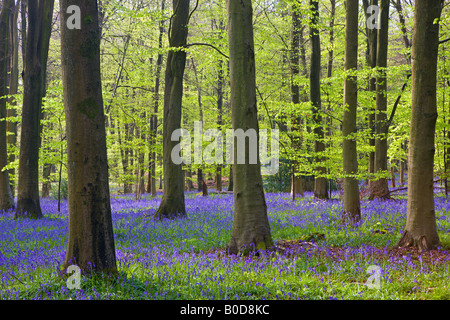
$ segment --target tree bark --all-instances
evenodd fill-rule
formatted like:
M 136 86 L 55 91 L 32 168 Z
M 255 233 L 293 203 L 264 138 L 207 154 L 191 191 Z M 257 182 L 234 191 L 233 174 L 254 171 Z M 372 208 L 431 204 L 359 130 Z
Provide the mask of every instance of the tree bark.
M 233 191 L 234 187 L 233 172 L 233 165 L 230 165 L 229 178 L 229 182 L 228 186 L 227 191 Z
M 256 130 L 259 145 L 259 135 L 256 98 L 255 65 L 252 16 L 252 0 L 227 0 L 228 34 L 229 46 L 231 91 L 232 126 L 234 131 L 241 129 L 245 131 L 249 129 Z M 234 182 L 234 204 L 235 210 L 231 238 L 228 245 L 228 253 L 233 254 L 248 254 L 253 251 L 270 249 L 273 245 L 268 218 L 260 166 L 259 153 L 256 152 L 257 164 L 249 164 L 250 148 L 249 143 L 245 143 L 245 164 L 237 163 L 237 152 L 238 144 L 234 143 L 234 150 L 233 176 Z
M 46 163 L 43 167 L 43 177 L 44 183 L 43 181 L 41 195 L 43 198 L 49 197 L 50 193 L 51 185 L 50 177 L 53 164 L 51 164 Z
M 291 91 L 291 100 L 294 105 L 298 105 L 300 102 L 300 98 L 299 85 L 295 82 L 295 78 L 300 74 L 300 68 L 299 64 L 300 56 L 300 48 L 302 28 L 299 3 L 295 2 L 291 6 L 292 16 L 291 49 L 290 56 L 290 61 L 291 83 L 290 87 Z M 299 162 L 294 160 L 292 164 L 293 166 L 291 184 L 291 192 L 292 200 L 294 201 L 297 195 L 303 196 L 303 180 L 298 174 L 298 170 Z M 302 121 L 301 117 L 296 117 L 293 122 L 292 130 L 296 132 L 293 136 L 292 143 L 293 150 L 300 150 L 301 146 L 301 138 L 300 136 Z
M 435 23 L 441 16 L 443 1 L 439 0 L 415 0 L 414 32 L 413 36 L 412 53 L 411 126 L 409 142 L 407 216 L 406 227 L 397 246 L 404 247 L 411 246 L 416 247 L 423 251 L 436 248 L 441 244 L 437 233 L 434 200 L 433 174 L 435 147 L 435 129 L 437 117 L 436 87 L 437 83 L 437 63 L 439 39 L 439 24 Z
M 379 198 L 386 194 L 389 195 L 388 180 L 386 176 L 387 172 L 387 151 L 388 147 L 387 143 L 388 127 L 387 117 L 386 113 L 387 109 L 387 79 L 386 75 L 388 48 L 389 9 L 389 0 L 380 0 L 380 29 L 378 30 L 377 45 L 377 67 L 379 68 L 376 83 L 376 101 L 375 124 L 375 133 L 376 131 L 375 145 L 374 172 L 376 176 L 371 185 L 369 199 Z M 381 178 L 379 175 L 383 175 Z
M 41 210 L 39 196 L 39 155 L 42 112 L 41 108 L 42 104 L 42 100 L 45 95 L 46 74 L 46 70 L 54 2 L 53 0 L 38 0 L 28 2 L 28 21 L 26 57 L 24 65 L 24 88 L 21 131 L 19 165 L 18 176 L 18 197 L 15 218 L 23 217 L 40 218 L 43 216 Z
M 344 177 L 343 181 L 344 193 L 344 209 L 343 218 L 344 222 L 355 223 L 361 220 L 361 216 L 359 189 L 357 176 L 358 172 L 357 145 L 356 140 L 357 100 L 357 75 L 350 75 L 346 77 L 344 84 L 344 109 L 342 131 L 343 129 L 343 165 Z M 346 41 L 345 48 L 345 70 L 356 72 L 358 57 L 358 0 L 347 0 L 346 5 L 346 26 L 345 37 Z
M 133 165 L 132 160 L 132 151 L 129 145 L 130 137 L 133 131 L 133 125 L 125 123 L 123 130 L 123 135 L 121 134 L 122 130 L 120 130 L 120 123 L 117 128 L 118 136 L 118 141 L 120 146 L 120 150 L 122 163 L 123 172 L 125 179 L 123 183 L 123 193 L 128 194 L 132 193 L 132 183 L 128 180 L 132 173 L 132 169 L 131 169 Z
M 371 29 L 366 27 L 367 41 L 367 47 L 366 60 L 368 65 L 374 73 L 374 69 L 377 65 L 377 41 L 378 29 L 374 28 Z M 369 106 L 368 124 L 370 132 L 369 145 L 375 150 L 375 124 L 374 126 L 375 118 L 375 109 L 373 105 Z M 372 184 L 372 181 L 375 170 L 375 151 L 371 151 L 369 153 L 368 171 L 369 173 L 369 188 Z M 364 0 L 364 10 L 367 21 L 371 14 L 367 12 L 367 8 L 371 5 L 378 6 L 378 0 L 370 0 Z M 370 76 L 368 83 L 368 90 L 372 93 L 376 92 L 376 76 Z M 376 100 L 374 97 L 374 104 Z
M 67 249 L 63 267 L 65 271 L 69 265 L 75 264 L 79 266 L 83 272 L 117 273 L 115 247 L 111 213 L 106 144 L 105 120 L 102 93 L 100 70 L 100 38 L 97 1 L 81 0 L 77 2 L 84 15 L 82 22 L 82 32 L 76 29 L 71 30 L 66 27 L 67 7 L 73 3 L 69 0 L 61 0 L 61 40 L 62 74 L 67 133 L 69 234 Z
M 314 147 L 316 155 L 315 157 L 315 161 L 318 165 L 315 169 L 319 176 L 315 178 L 314 191 L 314 197 L 321 199 L 329 199 L 327 178 L 320 176 L 326 174 L 326 169 L 323 165 L 325 148 L 323 127 L 322 118 L 320 114 L 321 104 L 320 82 L 321 64 L 321 56 L 319 30 L 318 26 L 319 20 L 319 8 L 318 1 L 311 0 L 310 2 L 312 13 L 312 20 L 310 29 L 311 49 L 311 61 L 310 84 L 310 97 L 313 108 L 314 133 L 315 137 Z
M 7 145 L 7 138 L 6 134 L 7 130 L 6 125 L 6 119 L 7 115 L 6 106 L 7 98 L 4 96 L 7 95 L 7 73 L 9 38 L 9 30 L 10 26 L 9 23 L 11 10 L 14 11 L 14 0 L 3 1 L 0 16 L 0 210 L 6 210 L 14 207 L 14 201 L 10 185 L 9 170 L 1 170 L 8 164 Z
M 201 168 L 200 167 L 197 171 L 197 189 L 198 191 L 202 191 L 203 172 Z
M 402 5 L 401 0 L 395 0 L 397 1 L 392 1 L 397 12 L 399 16 L 400 27 L 402 32 L 402 36 L 405 48 L 409 50 L 411 46 L 411 42 L 408 37 L 408 32 L 406 27 L 406 23 Z M 411 65 L 411 57 L 410 53 L 406 53 L 406 60 L 409 65 Z
M 223 93 L 224 77 L 223 62 L 221 58 L 218 63 L 217 87 L 217 110 L 218 114 L 217 119 L 217 125 L 219 130 L 221 131 L 222 124 L 223 102 Z M 216 164 L 216 188 L 218 192 L 222 192 L 222 164 Z M 220 20 L 219 25 L 219 30 L 222 31 L 223 29 L 223 22 L 224 21 Z
M 10 12 L 10 37 L 9 41 L 10 45 L 10 63 L 9 94 L 14 95 L 18 94 L 19 66 L 19 50 L 18 27 L 17 22 L 20 9 L 20 0 L 16 4 L 14 11 Z M 17 135 L 18 133 L 16 121 L 7 121 L 7 145 L 16 147 L 17 143 Z M 15 183 L 11 176 L 15 175 L 16 169 L 12 168 L 9 171 L 10 175 L 10 180 L 11 192 L 14 199 L 15 192 Z M 17 116 L 17 111 L 12 108 L 7 110 L 7 117 L 12 118 Z M 8 162 L 11 163 L 15 161 L 15 155 L 12 151 L 8 156 Z M 9 104 L 13 106 L 18 105 L 14 97 L 9 97 Z
M 155 86 L 154 87 L 154 104 L 153 113 L 151 117 L 151 122 L 150 141 L 153 147 L 156 145 L 157 129 L 158 122 L 159 96 L 160 78 L 163 56 L 164 55 L 159 51 L 156 64 Z M 148 178 L 147 192 L 151 194 L 153 197 L 156 196 L 156 153 L 153 149 L 149 154 L 149 164 L 150 168 Z M 158 49 L 161 50 L 163 46 L 164 20 L 161 20 L 159 26 Z M 161 0 L 161 13 L 165 8 L 165 0 Z
M 181 50 L 170 50 L 168 54 L 165 78 L 164 107 L 163 132 L 163 161 L 164 181 L 163 196 L 159 207 L 155 214 L 155 218 L 169 218 L 186 217 L 184 190 L 184 177 L 181 164 L 176 164 L 172 161 L 171 156 L 172 149 L 176 146 L 177 141 L 171 141 L 171 136 L 173 132 L 181 127 L 181 113 L 183 90 L 183 79 L 186 62 L 186 52 Z M 172 21 L 169 39 L 170 47 L 179 49 L 185 46 L 187 42 L 189 11 L 189 0 L 173 0 L 174 15 Z

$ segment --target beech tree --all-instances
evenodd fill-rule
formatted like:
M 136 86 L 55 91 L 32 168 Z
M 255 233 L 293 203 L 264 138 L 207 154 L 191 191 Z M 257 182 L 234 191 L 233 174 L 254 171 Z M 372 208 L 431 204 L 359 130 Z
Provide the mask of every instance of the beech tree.
M 117 271 L 110 201 L 110 193 L 108 179 L 108 167 L 106 147 L 105 119 L 103 105 L 100 71 L 100 36 L 97 1 L 80 0 L 77 5 L 81 8 L 82 17 L 81 30 L 69 29 L 66 24 L 70 15 L 66 13 L 68 7 L 73 2 L 69 0 L 61 0 L 61 54 L 62 74 L 67 136 L 69 235 L 66 254 L 63 266 L 64 271 L 72 264 L 76 264 L 85 272 L 98 271 L 115 273 Z
M 376 58 L 377 54 L 377 28 L 368 28 L 366 24 L 367 43 L 366 60 L 368 65 L 372 70 L 374 72 L 377 62 Z M 368 124 L 371 136 L 369 138 L 369 145 L 375 149 L 374 128 L 375 114 L 373 105 L 369 105 Z M 368 6 L 378 6 L 378 0 L 363 0 L 363 4 L 365 15 L 366 21 L 371 17 L 371 12 L 368 12 Z M 369 154 L 368 171 L 370 175 L 371 179 L 374 173 L 375 151 L 370 151 Z M 368 81 L 368 91 L 375 93 L 376 91 L 376 78 L 373 74 Z M 372 186 L 372 182 L 369 178 L 369 186 Z
M 183 49 L 187 42 L 189 13 L 189 0 L 173 0 L 173 7 L 174 13 L 172 17 L 171 26 L 169 33 L 169 45 L 171 49 L 168 54 L 165 77 L 164 104 L 163 133 L 163 161 L 164 183 L 162 200 L 158 209 L 155 214 L 155 218 L 173 218 L 186 216 L 184 189 L 184 176 L 181 164 L 174 163 L 171 158 L 172 149 L 176 146 L 177 142 L 170 139 L 173 132 L 181 127 L 181 111 L 183 91 L 183 79 L 186 62 L 186 53 Z
M 389 12 L 389 0 L 380 0 L 380 28 L 377 33 L 377 43 L 376 64 L 378 68 L 376 80 L 376 100 L 375 125 L 375 142 L 374 171 L 375 175 L 387 173 L 387 157 L 388 143 L 387 138 L 389 126 L 386 113 L 387 109 L 387 78 L 386 74 L 388 51 Z M 371 189 L 370 199 L 379 197 L 386 198 L 389 191 L 387 178 L 376 176 L 375 180 L 372 184 Z
M 302 40 L 303 26 L 301 22 L 300 5 L 298 1 L 294 1 L 291 6 L 292 25 L 290 49 L 290 67 L 291 79 L 290 84 L 291 100 L 293 104 L 298 105 L 300 102 L 300 97 L 299 86 L 294 80 L 300 73 L 300 43 Z M 303 181 L 301 177 L 295 174 L 298 172 L 298 161 L 293 161 L 291 189 L 292 199 L 295 200 L 296 195 L 303 196 Z M 294 120 L 295 125 L 293 127 L 297 134 L 293 138 L 292 148 L 300 149 L 301 145 L 301 139 L 298 134 L 301 130 L 301 125 L 302 121 L 301 117 L 297 117 Z M 306 69 L 303 69 L 303 73 L 306 73 Z
M 152 144 L 156 144 L 156 137 L 158 120 L 159 98 L 160 78 L 161 70 L 163 59 L 163 55 L 160 51 L 157 57 L 156 66 L 156 70 L 154 90 L 154 104 L 153 113 L 150 120 L 151 121 L 150 140 Z M 149 154 L 149 171 L 147 188 L 147 192 L 152 194 L 152 196 L 156 196 L 156 165 L 157 161 L 156 157 L 156 153 L 153 149 Z M 163 19 L 159 23 L 158 49 L 161 50 L 163 45 L 164 23 Z M 165 10 L 165 0 L 161 0 L 161 11 Z
M 316 154 L 315 161 L 319 164 L 316 169 L 320 176 L 321 175 L 326 174 L 326 169 L 321 163 L 324 159 L 325 144 L 323 140 L 324 139 L 324 135 L 322 123 L 322 117 L 320 113 L 321 105 L 320 79 L 321 59 L 320 40 L 318 22 L 319 24 L 319 6 L 318 1 L 311 1 L 310 2 L 312 13 L 312 19 L 310 29 L 311 51 L 310 93 L 310 97 L 313 110 L 314 130 L 315 139 L 314 146 L 314 150 Z M 314 192 L 314 196 L 321 199 L 328 199 L 328 186 L 326 178 L 321 176 L 315 177 Z
M 14 207 L 14 201 L 10 186 L 9 171 L 3 169 L 8 163 L 7 149 L 6 120 L 7 114 L 6 107 L 7 97 L 6 99 L 7 91 L 7 65 L 9 60 L 8 57 L 10 11 L 14 12 L 15 5 L 14 0 L 2 1 L 0 16 L 0 171 L 0 210 L 6 210 Z
M 412 75 L 411 122 L 409 142 L 407 215 L 406 226 L 398 245 L 403 247 L 412 246 L 424 250 L 433 249 L 439 246 L 440 242 L 436 227 L 436 218 L 435 214 L 433 176 L 435 148 L 435 128 L 438 115 L 437 110 L 436 92 L 437 88 L 437 63 L 439 40 L 439 19 L 441 15 L 443 0 L 415 0 L 414 28 L 411 59 L 412 63 Z
M 11 106 L 16 106 L 17 102 L 15 96 L 18 92 L 19 84 L 19 49 L 18 26 L 17 22 L 20 9 L 20 1 L 17 0 L 14 10 L 10 10 L 9 26 L 9 62 L 9 97 L 8 101 Z M 8 121 L 6 125 L 7 127 L 7 144 L 15 147 L 17 143 L 17 136 L 18 130 L 17 121 L 8 119 L 18 116 L 15 108 L 8 108 L 7 113 Z M 10 174 L 10 179 L 11 191 L 14 199 L 15 189 L 15 184 L 11 176 L 15 176 L 15 167 L 8 170 Z M 8 162 L 10 163 L 14 162 L 16 157 L 14 152 L 9 152 L 8 157 Z
M 45 94 L 46 84 L 46 70 L 51 29 L 53 14 L 54 0 L 37 0 L 28 2 L 28 12 L 27 10 L 28 23 L 23 78 L 24 87 L 20 144 L 20 150 L 18 176 L 18 197 L 15 218 L 21 217 L 42 218 L 39 195 L 39 155 L 41 127 L 40 123 L 42 116 L 42 100 Z
M 343 161 L 344 181 L 343 185 L 344 189 L 344 220 L 351 222 L 358 222 L 360 219 L 360 199 L 357 174 L 358 172 L 358 162 L 356 144 L 357 94 L 357 79 L 356 75 L 347 75 L 344 84 L 344 107 L 343 124 L 342 129 L 344 138 L 343 143 Z M 356 72 L 358 59 L 358 0 L 346 0 L 346 26 L 345 37 L 346 41 L 345 50 L 345 65 L 344 67 L 347 72 Z
M 257 133 L 257 143 L 256 150 L 259 150 L 259 136 L 255 76 L 255 61 L 252 16 L 252 0 L 227 0 L 227 9 L 231 95 L 232 125 L 234 132 L 239 129 L 245 130 L 254 129 Z M 245 254 L 258 249 L 263 250 L 271 248 L 273 244 L 268 218 L 260 166 L 259 155 L 256 151 L 257 164 L 250 164 L 249 157 L 251 153 L 249 143 L 245 143 L 245 163 L 241 164 L 237 162 L 238 143 L 234 143 L 233 171 L 234 193 L 234 218 L 231 237 L 228 247 L 229 253 L 234 254 L 241 253 Z

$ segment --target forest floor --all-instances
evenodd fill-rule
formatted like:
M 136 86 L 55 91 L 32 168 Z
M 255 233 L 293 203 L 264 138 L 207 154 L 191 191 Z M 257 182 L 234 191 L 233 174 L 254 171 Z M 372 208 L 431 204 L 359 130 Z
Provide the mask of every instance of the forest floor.
M 396 248 L 396 244 L 402 234 L 406 219 L 406 202 L 404 194 L 398 193 L 390 200 L 362 201 L 362 221 L 354 226 L 341 225 L 342 202 L 336 192 L 330 201 L 315 200 L 310 192 L 292 202 L 288 193 L 267 193 L 266 200 L 275 250 L 248 257 L 241 257 L 226 254 L 225 249 L 230 236 L 233 219 L 233 195 L 212 193 L 205 197 L 195 192 L 188 192 L 185 197 L 188 217 L 184 219 L 155 221 L 152 216 L 161 199 L 161 194 L 154 198 L 144 194 L 140 200 L 135 200 L 134 195 L 112 195 L 111 202 L 119 278 L 105 279 L 94 275 L 81 277 L 81 289 L 69 289 L 65 280 L 59 276 L 59 268 L 64 259 L 67 242 L 68 220 L 67 201 L 63 201 L 59 213 L 57 201 L 47 198 L 41 199 L 44 218 L 36 221 L 27 219 L 13 220 L 13 211 L 0 214 L 0 300 L 21 299 L 138 299 L 163 300 L 246 299 L 250 300 L 269 299 L 287 300 L 296 299 L 387 299 L 450 299 L 449 277 L 450 273 L 450 201 L 441 194 L 436 194 L 435 201 L 437 225 L 442 247 L 425 253 L 412 249 Z

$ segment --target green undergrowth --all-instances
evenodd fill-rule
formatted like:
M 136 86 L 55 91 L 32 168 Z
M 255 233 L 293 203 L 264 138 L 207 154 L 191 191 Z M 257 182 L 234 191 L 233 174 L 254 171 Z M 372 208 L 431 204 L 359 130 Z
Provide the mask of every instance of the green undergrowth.
M 204 211 L 197 216 L 193 214 L 186 220 L 172 222 L 169 228 L 139 215 L 132 219 L 116 219 L 114 223 L 117 250 L 122 253 L 118 256 L 118 276 L 108 277 L 95 274 L 82 276 L 79 289 L 68 289 L 67 278 L 62 278 L 57 271 L 59 266 L 51 263 L 47 266 L 39 267 L 17 265 L 9 269 L 0 266 L 2 281 L 0 289 L 0 299 L 194 299 L 363 299 L 450 299 L 449 276 L 450 261 L 427 261 L 409 255 L 391 256 L 388 251 L 393 248 L 399 239 L 404 226 L 404 217 L 394 212 L 386 219 L 372 219 L 368 214 L 359 226 L 342 226 L 338 218 L 339 207 L 332 207 L 322 212 L 327 223 L 318 223 L 313 220 L 302 220 L 313 214 L 315 209 L 294 211 L 284 210 L 273 212 L 271 216 L 272 237 L 277 246 L 289 241 L 300 246 L 290 254 L 279 251 L 257 257 L 239 257 L 226 255 L 224 251 L 229 240 L 230 229 L 229 220 L 223 228 L 217 227 L 230 217 L 225 213 L 219 213 L 203 221 Z M 8 251 L 8 257 L 22 254 L 21 250 L 29 250 L 34 246 L 42 246 L 49 250 L 53 248 L 65 249 L 66 238 L 46 238 L 45 233 L 55 232 L 64 219 L 58 216 L 47 216 L 53 224 L 47 227 L 43 224 L 33 227 L 24 224 L 22 232 L 33 232 L 38 238 L 28 241 L 21 239 L 16 249 Z M 450 236 L 448 232 L 447 211 L 441 210 L 436 213 L 440 228 L 441 251 L 450 249 Z M 379 268 L 378 286 L 371 287 L 371 267 Z M 0 216 L 0 223 L 10 223 Z M 381 250 L 374 255 L 370 248 Z M 21 231 L 19 224 L 13 232 Z M 12 237 L 8 241 L 17 241 L 16 236 Z

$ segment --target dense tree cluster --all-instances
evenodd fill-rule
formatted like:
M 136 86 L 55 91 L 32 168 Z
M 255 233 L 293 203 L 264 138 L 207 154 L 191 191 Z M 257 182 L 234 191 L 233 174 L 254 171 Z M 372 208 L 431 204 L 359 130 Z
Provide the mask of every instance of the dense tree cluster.
M 401 1 L 397 0 L 282 0 L 200 1 L 178 0 L 79 0 L 79 28 L 68 28 L 69 20 L 78 18 L 67 0 L 1 0 L 0 20 L 0 205 L 2 210 L 15 209 L 15 217 L 42 217 L 39 198 L 51 196 L 65 197 L 64 184 L 68 189 L 70 225 L 66 267 L 74 260 L 86 270 L 93 264 L 100 270 L 115 270 L 114 241 L 109 200 L 110 192 L 134 194 L 137 202 L 145 192 L 155 196 L 162 190 L 161 205 L 152 215 L 157 219 L 187 217 L 184 192 L 196 188 L 206 196 L 211 185 L 219 192 L 234 191 L 235 209 L 234 224 L 228 249 L 231 253 L 248 252 L 248 248 L 267 249 L 273 246 L 264 194 L 267 190 L 292 193 L 293 200 L 308 189 L 319 199 L 328 200 L 334 190 L 342 190 L 344 202 L 343 222 L 354 223 L 361 220 L 360 197 L 387 199 L 392 197 L 398 176 L 400 187 L 408 188 L 408 222 L 399 244 L 427 249 L 439 246 L 435 222 L 433 196 L 436 182 L 448 195 L 448 174 L 450 167 L 450 84 L 448 75 L 449 3 L 442 0 Z M 260 159 L 254 164 L 196 162 L 179 164 L 172 161 L 171 152 L 179 142 L 172 139 L 172 133 L 181 127 L 193 133 L 199 120 L 206 129 L 280 130 L 280 166 L 276 175 L 262 176 Z M 193 151 L 207 147 L 210 142 L 204 140 L 197 144 L 192 140 Z

